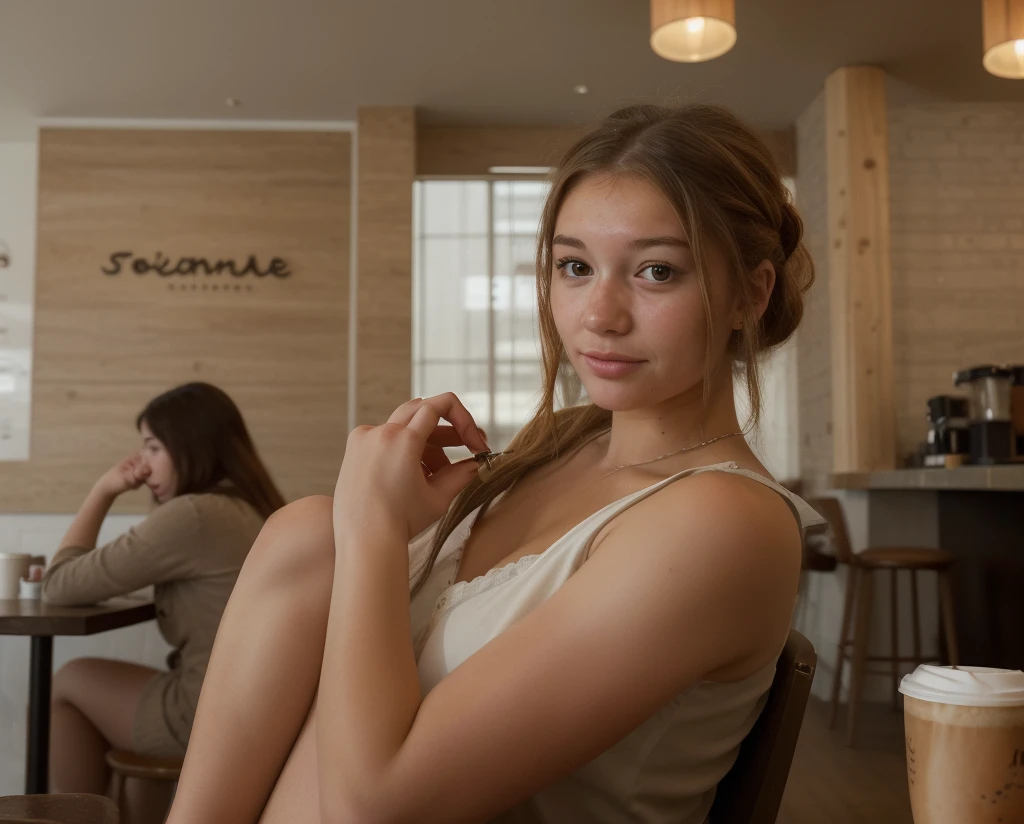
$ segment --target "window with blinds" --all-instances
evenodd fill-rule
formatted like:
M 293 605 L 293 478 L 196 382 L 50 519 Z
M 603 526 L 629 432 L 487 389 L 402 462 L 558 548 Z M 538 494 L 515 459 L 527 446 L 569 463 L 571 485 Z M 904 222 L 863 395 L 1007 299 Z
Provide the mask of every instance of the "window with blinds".
M 543 180 L 425 180 L 414 183 L 413 385 L 416 396 L 426 397 L 450 390 L 456 393 L 487 433 L 491 449 L 500 450 L 531 415 L 539 399 L 541 372 L 535 296 L 535 258 L 540 215 L 549 185 Z

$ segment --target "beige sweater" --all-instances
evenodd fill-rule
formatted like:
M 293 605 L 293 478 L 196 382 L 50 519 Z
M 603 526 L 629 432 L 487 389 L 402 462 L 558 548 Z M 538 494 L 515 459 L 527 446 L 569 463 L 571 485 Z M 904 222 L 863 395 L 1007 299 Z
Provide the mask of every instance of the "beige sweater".
M 145 520 L 102 548 L 65 547 L 56 554 L 43 579 L 43 595 L 48 602 L 70 606 L 91 604 L 153 584 L 158 626 L 164 639 L 176 649 L 168 661 L 172 669 L 147 686 L 136 717 L 136 748 L 142 752 L 175 751 L 187 743 L 200 690 L 219 622 L 245 558 L 265 521 L 245 500 L 228 494 L 208 493 L 178 496 L 157 507 Z

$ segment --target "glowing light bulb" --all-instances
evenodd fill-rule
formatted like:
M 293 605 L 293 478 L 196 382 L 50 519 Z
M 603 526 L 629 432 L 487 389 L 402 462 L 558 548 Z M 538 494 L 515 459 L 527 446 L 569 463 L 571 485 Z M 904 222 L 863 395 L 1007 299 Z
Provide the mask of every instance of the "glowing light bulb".
M 736 41 L 734 0 L 687 0 L 686 4 L 679 0 L 651 0 L 651 46 L 654 52 L 665 59 L 680 62 L 703 62 L 723 55 L 731 49 Z

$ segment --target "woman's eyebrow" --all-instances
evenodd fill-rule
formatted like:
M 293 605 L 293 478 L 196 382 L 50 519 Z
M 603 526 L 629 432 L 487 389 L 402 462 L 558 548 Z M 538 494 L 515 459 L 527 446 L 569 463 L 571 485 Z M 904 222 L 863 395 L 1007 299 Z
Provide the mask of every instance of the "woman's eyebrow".
M 664 246 L 673 246 L 685 248 L 689 248 L 689 244 L 686 240 L 672 236 L 658 236 L 660 237 L 640 238 L 633 241 L 629 244 L 630 248 L 635 251 L 642 251 L 653 247 Z
M 563 245 L 584 250 L 586 247 L 582 240 L 572 237 L 564 235 L 558 235 L 553 238 L 552 245 Z
M 637 238 L 629 243 L 629 248 L 634 251 L 640 251 L 659 246 L 672 246 L 684 248 L 689 248 L 689 244 L 686 240 L 673 236 L 659 236 L 647 238 Z M 566 235 L 558 235 L 553 238 L 552 245 L 563 245 L 583 250 L 587 247 L 582 240 Z

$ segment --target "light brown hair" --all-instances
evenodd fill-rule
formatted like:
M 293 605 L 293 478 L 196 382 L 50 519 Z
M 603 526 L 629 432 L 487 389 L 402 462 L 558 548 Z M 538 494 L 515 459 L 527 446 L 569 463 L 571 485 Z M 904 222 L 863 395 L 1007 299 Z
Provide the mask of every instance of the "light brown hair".
M 436 531 L 429 558 L 418 573 L 413 592 L 422 587 L 443 544 L 453 529 L 477 507 L 487 504 L 532 469 L 569 454 L 611 425 L 611 413 L 589 403 L 555 411 L 559 379 L 572 371 L 554 323 L 550 305 L 553 235 L 558 212 L 567 195 L 588 175 L 603 174 L 636 176 L 656 186 L 674 207 L 686 231 L 698 274 L 709 328 L 707 352 L 717 331 L 711 325 L 706 243 L 716 243 L 726 256 L 732 294 L 737 295 L 743 316 L 743 328 L 731 334 L 726 351 L 735 368 L 744 374 L 754 423 L 762 411 L 758 366 L 765 353 L 785 342 L 797 328 L 803 312 L 803 294 L 814 280 L 813 264 L 801 240 L 804 228 L 770 150 L 755 132 L 722 107 L 696 104 L 677 107 L 646 105 L 628 107 L 613 114 L 572 146 L 553 173 L 551 189 L 542 214 L 537 259 L 537 291 L 544 380 L 542 398 L 534 415 L 508 446 L 512 454 L 498 461 L 486 483 L 476 478 L 457 498 Z M 764 259 L 773 263 L 777 278 L 764 315 L 756 317 L 756 285 L 750 275 Z M 708 358 L 705 371 L 705 393 L 713 365 Z
M 239 409 L 224 391 L 208 383 L 194 382 L 172 389 L 151 400 L 136 419 L 137 429 L 144 422 L 169 452 L 177 477 L 175 496 L 199 493 L 219 493 L 243 498 L 265 519 L 286 503 L 259 457 Z

